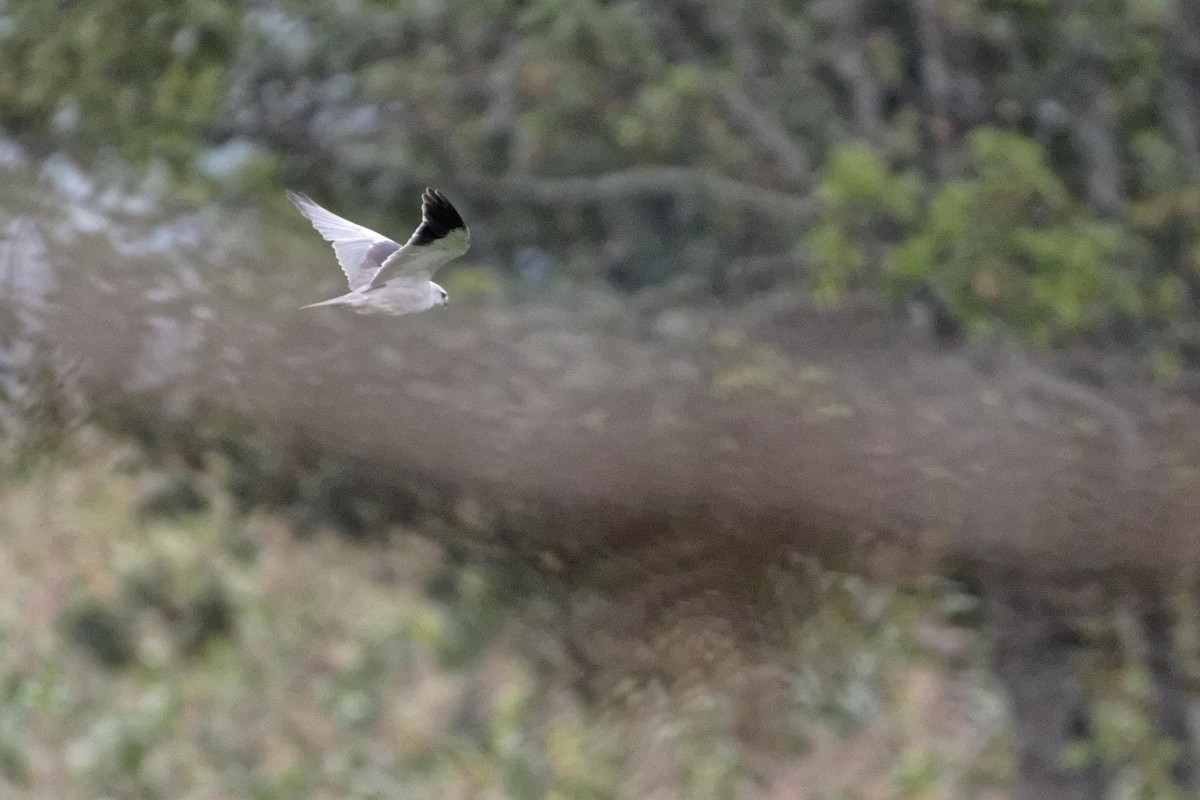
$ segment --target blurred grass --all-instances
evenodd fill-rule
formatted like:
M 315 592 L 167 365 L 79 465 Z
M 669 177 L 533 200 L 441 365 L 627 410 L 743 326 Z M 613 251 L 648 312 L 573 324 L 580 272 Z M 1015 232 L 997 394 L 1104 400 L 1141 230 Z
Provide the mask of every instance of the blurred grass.
M 185 478 L 146 467 L 134 450 L 89 433 L 77 459 L 54 467 L 50 480 L 30 480 L 0 496 L 0 570 L 6 595 L 0 605 L 0 777 L 3 797 L 188 797 L 321 798 L 509 796 L 615 797 L 617 741 L 587 726 L 579 711 L 544 719 L 532 665 L 511 649 L 504 625 L 474 626 L 468 617 L 488 610 L 486 580 L 469 566 L 458 568 L 454 589 L 435 602 L 425 589 L 443 554 L 429 541 L 401 532 L 388 543 L 352 544 L 327 533 L 298 539 L 281 519 L 263 514 L 243 515 L 202 476 Z M 464 627 L 477 640 L 464 647 Z
M 791 798 L 1006 798 L 1013 771 L 1008 713 L 991 676 L 974 600 L 948 583 L 886 588 L 843 574 L 815 572 L 817 603 L 793 630 L 780 702 L 760 704 L 783 722 L 781 735 L 765 735 L 777 722 L 748 710 L 736 687 L 754 686 L 753 662 L 731 658 L 737 673 L 668 686 L 652 678 L 636 681 L 589 705 L 571 687 L 572 664 L 536 596 L 522 602 L 502 575 L 419 531 L 395 527 L 387 535 L 349 539 L 321 526 L 299 536 L 289 516 L 239 505 L 218 465 L 188 469 L 85 426 L 72 435 L 69 447 L 0 491 L 0 796 L 20 798 Z M 1165 746 L 1146 723 L 1144 675 L 1125 667 L 1095 689 L 1104 724 L 1094 745 L 1070 759 L 1101 758 L 1121 771 L 1120 797 L 1170 797 Z M 701 676 L 724 657 L 697 640 Z

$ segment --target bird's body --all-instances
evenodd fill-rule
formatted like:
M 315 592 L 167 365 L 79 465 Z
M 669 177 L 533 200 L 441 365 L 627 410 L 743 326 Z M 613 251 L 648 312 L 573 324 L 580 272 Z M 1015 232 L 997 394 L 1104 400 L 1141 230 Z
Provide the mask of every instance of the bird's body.
M 354 309 L 359 313 L 368 314 L 372 313 L 399 315 L 427 310 L 446 302 L 444 290 L 437 284 L 427 280 L 422 283 L 404 280 L 397 280 L 373 289 L 354 290 L 344 295 L 327 300 L 302 306 L 303 309 L 327 306 L 346 306 Z
M 426 189 L 422 197 L 422 222 L 404 245 L 331 213 L 307 197 L 288 191 L 289 198 L 333 247 L 351 289 L 350 293 L 303 307 L 346 306 L 359 312 L 398 315 L 422 311 L 447 302 L 447 292 L 430 279 L 435 271 L 446 262 L 466 252 L 469 246 L 469 232 L 453 205 L 437 190 Z

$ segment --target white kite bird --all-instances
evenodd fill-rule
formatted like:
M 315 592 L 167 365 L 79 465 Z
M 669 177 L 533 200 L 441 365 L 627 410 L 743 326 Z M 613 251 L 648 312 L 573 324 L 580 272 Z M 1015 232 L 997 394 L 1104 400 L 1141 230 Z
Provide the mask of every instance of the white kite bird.
M 422 196 L 422 221 L 404 246 L 376 232 L 333 214 L 306 196 L 288 190 L 288 197 L 326 240 L 331 242 L 340 265 L 348 280 L 351 291 L 338 297 L 302 307 L 350 306 L 360 313 L 404 314 L 421 311 L 447 303 L 447 291 L 431 280 L 435 271 L 445 263 L 465 253 L 469 246 L 469 232 L 457 210 L 441 192 L 427 188 Z

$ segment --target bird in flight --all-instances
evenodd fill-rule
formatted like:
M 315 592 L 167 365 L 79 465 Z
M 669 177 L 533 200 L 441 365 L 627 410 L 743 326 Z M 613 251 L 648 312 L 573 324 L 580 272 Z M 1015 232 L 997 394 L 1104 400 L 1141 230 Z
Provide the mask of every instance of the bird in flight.
M 431 280 L 435 271 L 445 263 L 465 253 L 469 246 L 469 232 L 457 210 L 440 191 L 427 188 L 422 196 L 422 221 L 404 246 L 376 232 L 333 214 L 306 196 L 288 190 L 287 195 L 325 240 L 332 243 L 337 259 L 349 282 L 350 293 L 303 307 L 348 306 L 360 313 L 377 313 L 399 315 L 421 311 L 447 303 L 447 291 Z

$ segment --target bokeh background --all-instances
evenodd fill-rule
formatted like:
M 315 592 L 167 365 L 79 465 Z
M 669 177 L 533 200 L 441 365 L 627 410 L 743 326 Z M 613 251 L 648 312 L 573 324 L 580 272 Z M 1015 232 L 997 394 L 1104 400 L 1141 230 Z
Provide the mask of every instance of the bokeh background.
M 1187 798 L 1200 790 L 1195 724 L 1200 642 L 1195 594 L 1200 472 L 1200 7 L 1184 0 L 479 0 L 245 0 L 0 0 L 0 794 L 7 798 Z M 472 250 L 438 274 L 451 306 L 399 319 L 296 309 L 344 290 L 332 253 L 283 196 L 289 187 L 402 242 L 416 225 L 424 186 L 443 189 L 472 227 Z

